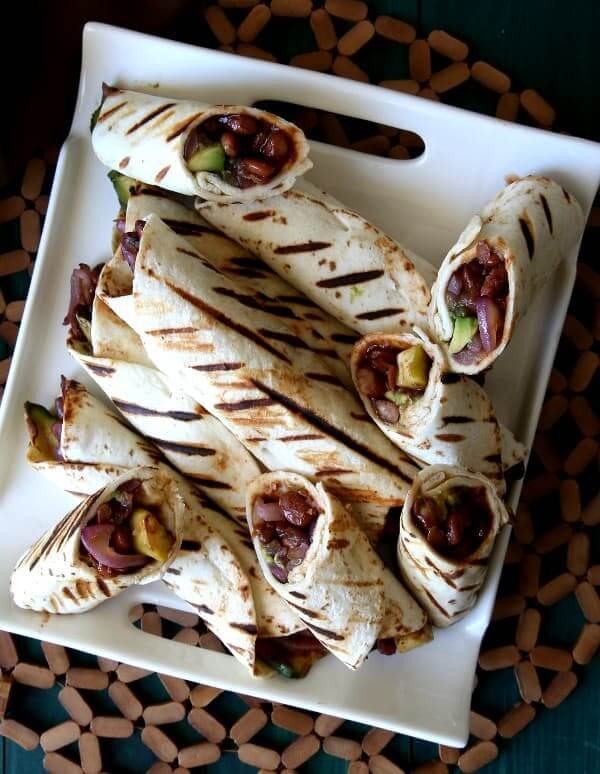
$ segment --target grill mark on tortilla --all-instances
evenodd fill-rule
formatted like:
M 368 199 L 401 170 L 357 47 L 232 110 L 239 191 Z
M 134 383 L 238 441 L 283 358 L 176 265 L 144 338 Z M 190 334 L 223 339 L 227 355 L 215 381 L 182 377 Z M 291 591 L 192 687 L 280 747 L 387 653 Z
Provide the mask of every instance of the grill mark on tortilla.
M 108 597 L 112 596 L 110 589 L 107 585 L 102 578 L 98 577 L 96 580 L 99 589 L 104 596 Z
M 191 304 L 222 324 L 248 339 L 267 351 L 277 358 L 291 365 L 291 362 L 288 357 L 273 347 L 259 335 L 250 329 L 228 318 L 225 314 L 206 303 L 192 294 L 165 279 L 165 284 L 178 295 Z
M 166 570 L 167 575 L 168 574 L 179 575 L 181 574 L 181 571 L 175 568 L 171 567 Z
M 325 249 L 332 246 L 333 243 L 316 241 L 307 241 L 309 242 L 285 245 L 275 248 L 274 253 L 278 255 L 288 255 L 306 252 L 313 252 Z
M 332 539 L 327 543 L 327 549 L 336 550 L 340 550 L 350 545 L 349 540 L 342 538 Z
M 485 457 L 484 460 L 489 462 L 496 463 L 501 463 L 502 461 L 502 457 L 500 453 L 495 453 L 497 454 L 492 454 Z
M 438 568 L 431 560 L 427 555 L 425 559 L 426 564 L 430 566 L 434 571 L 438 575 L 443 578 L 443 579 L 448 585 L 454 589 L 458 588 L 452 579 L 450 574 L 442 572 Z
M 330 336 L 332 341 L 345 344 L 353 345 L 360 337 L 359 335 L 339 333 L 335 333 Z
M 68 586 L 63 586 L 62 591 L 63 595 L 72 601 L 76 604 L 79 605 L 79 601 L 76 596 L 72 593 Z
M 180 545 L 181 550 L 188 551 L 198 551 L 201 547 L 201 543 L 197 541 L 191 540 L 182 540 L 181 547 Z
M 448 433 L 444 434 L 436 434 L 435 438 L 441 441 L 451 443 L 457 443 L 461 441 L 465 440 L 465 436 L 460 434 Z
M 355 316 L 356 319 L 369 321 L 376 320 L 401 314 L 406 311 L 402 308 L 383 308 L 383 309 L 364 312 Z
M 146 331 L 146 335 L 167 335 L 183 333 L 193 333 L 198 331 L 199 329 L 192 327 L 187 327 L 173 328 L 169 328 L 155 329 Z
M 246 268 L 229 267 L 228 271 L 242 277 L 252 279 L 263 279 L 267 277 L 267 274 L 250 268 L 246 269 Z
M 327 279 L 317 282 L 315 286 L 322 288 L 330 289 L 352 285 L 362 284 L 380 278 L 386 273 L 382 270 L 371 270 L 363 272 L 356 272 Z
M 186 221 L 181 221 L 174 219 L 163 219 L 163 222 L 173 231 L 178 235 L 187 236 L 198 236 L 204 234 L 213 234 L 217 232 L 211 227 Z
M 397 476 L 408 483 L 411 483 L 411 479 L 389 461 L 381 457 L 374 451 L 318 415 L 311 410 L 300 405 L 287 396 L 275 390 L 256 379 L 251 379 L 252 383 L 261 391 L 293 413 L 301 417 L 314 427 L 351 449 L 370 461 Z
M 446 611 L 439 603 L 435 597 L 425 588 L 423 590 L 432 603 L 442 615 L 447 618 L 453 617 L 448 613 Z
M 366 414 L 358 414 L 354 412 L 350 412 L 351 416 L 358 421 L 368 422 L 372 422 L 371 421 L 370 417 Z
M 185 422 L 194 421 L 203 419 L 203 415 L 198 413 L 179 411 L 160 411 L 148 408 L 116 399 L 113 399 L 113 403 L 122 413 L 135 415 L 165 417 Z
M 324 340 L 324 336 L 314 329 L 310 329 L 313 336 L 319 340 Z M 306 319 L 307 319 L 313 315 L 307 315 L 309 314 L 305 315 Z
M 182 134 L 198 117 L 202 115 L 202 110 L 201 112 L 196 113 L 189 118 L 182 122 L 171 134 L 166 137 L 166 142 L 170 142 L 174 139 Z
M 123 107 L 128 104 L 127 99 L 109 110 L 102 115 L 98 117 L 97 123 L 102 123 L 108 118 L 119 110 Z
M 223 362 L 221 363 L 216 363 L 203 365 L 191 366 L 191 369 L 202 372 L 221 372 L 238 370 L 243 367 L 243 363 L 239 362 Z
M 209 447 L 202 447 L 165 440 L 148 435 L 146 437 L 163 451 L 171 451 L 190 456 L 200 456 L 204 457 L 209 456 L 213 456 L 216 454 L 216 450 Z
M 531 225 L 528 217 L 526 211 L 524 214 L 525 217 L 520 217 L 519 222 L 523 236 L 526 242 L 529 258 L 531 261 L 534 253 L 535 245 L 535 241 L 534 236 L 531 230 Z
M 303 306 L 314 308 L 319 308 L 317 304 L 311 300 L 302 296 L 288 295 L 282 295 L 277 297 L 278 300 L 284 302 L 292 303 Z
M 244 306 L 276 316 L 291 319 L 299 319 L 295 313 L 290 308 L 278 305 L 272 305 L 266 304 L 254 296 L 242 293 L 239 293 L 232 289 L 223 287 L 213 287 L 212 290 L 220 295 L 233 299 Z
M 457 373 L 449 373 L 441 374 L 440 380 L 443 384 L 447 385 L 456 383 L 461 380 L 461 375 Z
M 78 594 L 82 599 L 86 599 L 90 594 L 90 586 L 89 582 L 84 580 L 78 579 L 76 582 L 76 589 Z
M 306 377 L 313 380 L 328 383 L 340 387 L 345 388 L 341 381 L 335 376 L 330 374 L 323 374 L 311 372 L 306 372 Z
M 443 418 L 443 422 L 447 424 L 460 424 L 469 423 L 475 421 L 472 417 L 462 416 L 447 416 Z
M 552 214 L 546 198 L 543 194 L 540 194 L 540 199 L 544 212 L 548 225 L 550 233 L 551 235 L 553 232 L 553 223 Z
M 231 403 L 223 403 L 215 404 L 215 408 L 219 410 L 231 412 L 235 411 L 244 410 L 262 407 L 267 407 L 275 405 L 277 401 L 271 398 L 262 398 L 260 399 L 249 399 Z M 253 380 L 250 381 L 254 384 Z
M 111 367 L 92 364 L 88 362 L 89 363 L 85 363 L 91 372 L 99 376 L 110 376 L 115 373 L 115 369 Z
M 465 586 L 460 590 L 463 591 L 469 591 L 478 589 L 480 586 L 481 585 L 477 583 L 469 586 Z
M 202 260 L 204 260 L 200 254 L 194 251 L 185 249 L 177 246 L 176 251 L 177 252 Z
M 572 202 L 571 201 L 571 197 L 570 194 L 566 191 L 567 190 L 563 188 L 561 189 L 564 196 L 568 203 Z
M 322 615 L 314 611 L 303 607 L 292 601 L 288 601 L 288 604 L 292 606 L 298 610 L 306 616 L 312 618 L 321 619 Z
M 126 135 L 127 136 L 133 133 L 156 117 L 170 108 L 175 106 L 176 103 L 172 102 L 171 103 L 167 103 L 157 108 L 152 111 L 139 121 L 127 130 Z
M 200 612 L 202 612 L 208 615 L 214 615 L 214 611 L 207 606 L 203 604 L 198 604 L 193 606 Z
M 243 219 L 247 221 L 259 221 L 275 215 L 275 210 L 266 210 L 248 213 L 243 216 Z
M 268 272 L 273 272 L 268 265 L 258 257 L 251 255 L 246 256 L 234 256 L 227 260 L 235 266 L 246 268 L 252 268 Z
M 274 339 L 295 348 L 307 350 L 311 349 L 304 341 L 295 335 L 263 328 L 258 329 L 258 333 L 268 339 Z
M 341 475 L 355 472 L 353 470 L 333 467 L 329 468 L 323 468 L 318 470 L 315 475 L 318 477 L 323 477 L 335 475 Z
M 155 180 L 157 183 L 161 182 L 168 172 L 170 168 L 170 165 L 168 165 L 164 167 L 155 175 Z
M 318 440 L 323 439 L 324 436 L 320 434 L 299 434 L 297 435 L 293 435 L 280 438 L 279 440 L 283 442 L 288 442 L 310 440 Z M 255 440 L 253 439 L 246 439 L 249 440 Z M 264 440 L 263 438 L 259 440 Z
M 123 169 L 129 164 L 130 160 L 130 156 L 125 156 L 119 163 L 119 169 Z
M 326 629 L 317 626 L 313 624 L 309 624 L 310 628 L 325 638 L 330 639 L 337 641 L 341 641 L 346 640 L 344 636 Z
M 240 630 L 252 635 L 257 635 L 258 631 L 257 626 L 253 624 L 235 623 L 230 623 L 229 626 Z
M 192 478 L 195 483 L 199 486 L 207 488 L 217 489 L 224 490 L 230 490 L 232 486 L 224 482 L 219 481 L 198 476 L 192 473 L 186 473 L 187 477 Z

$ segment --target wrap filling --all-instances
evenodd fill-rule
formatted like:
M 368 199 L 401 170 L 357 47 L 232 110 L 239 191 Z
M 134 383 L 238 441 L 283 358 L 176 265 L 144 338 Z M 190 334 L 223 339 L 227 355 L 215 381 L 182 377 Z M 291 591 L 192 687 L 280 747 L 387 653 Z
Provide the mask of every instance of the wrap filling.
M 253 508 L 253 526 L 260 542 L 262 551 L 274 578 L 282 583 L 287 583 L 289 572 L 302 563 L 310 546 L 317 518 L 322 511 L 312 497 L 301 491 L 274 491 L 256 499 Z
M 427 386 L 432 362 L 422 346 L 416 345 L 403 349 L 391 345 L 382 346 L 374 344 L 367 348 L 357 370 L 356 376 L 358 388 L 362 396 L 370 400 L 374 411 L 378 418 L 387 424 L 393 425 L 399 422 L 403 411 L 422 397 Z
M 295 146 L 294 142 L 288 132 L 266 120 L 242 113 L 212 115 L 193 129 L 186 139 L 183 154 L 188 168 L 192 173 L 209 172 L 218 174 L 228 183 L 241 189 L 264 184 L 273 178 L 293 158 Z
M 487 501 L 486 490 L 482 487 L 454 487 L 437 496 L 423 496 L 416 499 L 412 508 L 412 516 L 413 522 L 431 546 L 443 556 L 455 560 L 462 560 L 475 552 L 486 538 L 491 528 L 493 519 Z
M 481 240 L 476 245 L 474 259 L 460 266 L 451 276 L 446 289 L 446 303 L 454 325 L 449 351 L 456 361 L 464 365 L 469 365 L 477 362 L 496 348 L 502 339 L 509 288 L 507 273 L 503 258 L 487 241 Z
M 62 323 L 69 326 L 72 338 L 81 341 L 91 341 L 91 327 L 92 307 L 98 281 L 104 264 L 100 264 L 93 269 L 85 263 L 81 263 L 71 274 L 70 287 L 70 298 L 68 311 Z

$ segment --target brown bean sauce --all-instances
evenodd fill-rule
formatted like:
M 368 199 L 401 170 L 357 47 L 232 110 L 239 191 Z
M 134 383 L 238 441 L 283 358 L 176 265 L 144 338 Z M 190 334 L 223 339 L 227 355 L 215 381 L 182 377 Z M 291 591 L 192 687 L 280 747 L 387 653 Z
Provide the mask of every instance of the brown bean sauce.
M 457 560 L 464 559 L 478 549 L 487 536 L 491 527 L 492 518 L 487 502 L 485 489 L 481 487 L 467 487 L 460 489 L 455 489 L 448 493 L 444 502 L 430 497 L 420 497 L 415 500 L 411 511 L 413 522 L 433 548 L 447 558 Z
M 233 185 L 242 189 L 266 183 L 279 173 L 284 166 L 293 159 L 295 152 L 295 142 L 288 132 L 263 119 L 241 113 L 216 115 L 211 116 L 191 131 L 186 140 L 183 154 L 186 161 L 191 158 L 198 148 L 220 142 L 223 147 L 226 158 L 223 178 Z

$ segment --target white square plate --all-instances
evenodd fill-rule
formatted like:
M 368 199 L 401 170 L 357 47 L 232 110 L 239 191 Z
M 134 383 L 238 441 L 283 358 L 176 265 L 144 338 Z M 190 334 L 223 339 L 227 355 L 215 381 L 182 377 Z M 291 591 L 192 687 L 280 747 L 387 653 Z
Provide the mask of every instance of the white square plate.
M 65 330 L 61 324 L 67 305 L 70 270 L 81 260 L 93 265 L 110 257 L 110 227 L 117 205 L 105 170 L 92 153 L 89 125 L 91 113 L 98 104 L 102 81 L 130 88 L 209 102 L 250 104 L 259 100 L 285 100 L 412 130 L 422 136 L 427 147 L 422 157 L 407 162 L 378 158 L 313 142 L 311 179 L 437 265 L 470 217 L 504 185 L 507 174 L 543 173 L 553 177 L 577 196 L 587 214 L 600 177 L 600 145 L 511 124 L 387 90 L 334 77 L 201 49 L 91 22 L 85 27 L 79 94 L 71 132 L 61 151 L 35 272 L 8 383 L 0 412 L 0 513 L 5 537 L 0 543 L 0 627 L 196 681 L 336 715 L 453 746 L 466 743 L 472 683 L 481 639 L 489 622 L 509 533 L 500 536 L 480 600 L 469 616 L 451 629 L 436 632 L 434 643 L 395 658 L 372 654 L 363 668 L 352 674 L 333 658 L 323 659 L 304 680 L 288 681 L 279 677 L 263 682 L 251 679 L 231 657 L 150 636 L 131 626 L 126 613 L 138 601 L 185 606 L 158 584 L 132 589 L 82 616 L 46 616 L 15 608 L 8 595 L 8 577 L 18 557 L 36 537 L 74 505 L 72 499 L 29 469 L 25 462 L 26 436 L 21 409 L 26 399 L 49 404 L 56 395 L 61 372 L 90 384 L 65 351 Z M 538 299 L 487 383 L 500 417 L 530 446 L 575 277 L 575 250 Z M 511 494 L 511 506 L 516 506 L 519 486 Z

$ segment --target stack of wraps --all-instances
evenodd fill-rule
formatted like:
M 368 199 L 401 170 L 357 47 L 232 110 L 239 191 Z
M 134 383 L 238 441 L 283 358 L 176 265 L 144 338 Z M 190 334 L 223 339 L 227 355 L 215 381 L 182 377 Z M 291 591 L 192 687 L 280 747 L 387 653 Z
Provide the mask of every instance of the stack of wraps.
M 414 325 L 425 326 L 430 295 L 429 289 L 436 273 L 432 266 L 407 248 L 399 245 L 358 214 L 303 180 L 292 190 L 264 201 L 247 201 L 240 204 L 197 203 L 198 209 L 207 220 L 230 237 L 254 252 L 276 272 L 325 310 L 352 329 L 362 334 L 378 331 L 410 330 Z
M 207 500 L 195 486 L 161 462 L 160 451 L 130 429 L 114 414 L 77 382 L 68 379 L 63 386 L 64 415 L 58 456 L 43 434 L 44 428 L 34 424 L 39 415 L 39 407 L 27 403 L 29 429 L 31 438 L 27 456 L 30 464 L 63 489 L 86 496 L 105 486 L 107 494 L 114 491 L 114 479 L 121 481 L 132 476 L 128 469 L 143 465 L 153 465 L 152 473 L 158 486 L 171 481 L 181 501 L 178 531 L 178 550 L 160 574 L 150 574 L 148 565 L 139 575 L 154 580 L 164 573 L 164 581 L 175 593 L 194 607 L 208 626 L 252 674 L 263 677 L 269 671 L 256 660 L 256 639 L 291 635 L 305 628 L 298 617 L 269 586 L 263 577 L 250 542 L 247 530 Z M 21 560 L 16 572 L 19 585 L 25 586 L 25 576 L 32 563 Z M 136 575 L 126 575 L 127 585 L 139 582 Z M 54 612 L 73 612 L 63 602 Z M 42 538 L 31 550 L 35 556 L 44 543 Z M 72 514 L 88 513 L 82 504 Z M 63 534 L 62 521 L 53 532 Z M 15 595 L 15 600 L 19 605 L 25 598 Z M 69 525 L 76 516 L 69 515 Z M 238 494 L 244 499 L 243 487 Z M 34 589 L 29 581 L 25 588 Z M 80 604 L 78 610 L 87 609 Z M 59 562 L 63 561 L 64 548 Z
M 368 414 L 389 439 L 422 465 L 453 464 L 484 474 L 495 483 L 501 494 L 505 490 L 504 471 L 524 460 L 526 453 L 525 447 L 517 441 L 509 430 L 498 422 L 490 398 L 482 387 L 467 376 L 450 372 L 440 346 L 430 340 L 424 332 L 418 330 L 413 334 L 380 333 L 364 336 L 354 347 L 351 364 L 357 391 Z M 357 373 L 367 350 L 375 346 L 392 348 L 400 351 L 417 346 L 422 347 L 431 361 L 427 384 L 421 396 L 401 409 L 399 421 L 395 424 L 385 423 L 377 414 L 370 399 L 361 392 Z
M 10 591 L 15 603 L 21 607 L 52 613 L 82 613 L 133 585 L 144 584 L 160 579 L 173 563 L 181 543 L 185 516 L 184 505 L 177 481 L 168 471 L 145 467 L 137 467 L 123 473 L 84 500 L 52 528 L 39 538 L 20 558 L 11 576 Z M 111 500 L 115 491 L 132 479 L 142 482 L 136 497 L 152 507 L 159 520 L 175 539 L 165 561 L 152 560 L 136 571 L 121 573 L 106 577 L 81 556 L 81 531 L 95 516 L 100 506 Z
M 158 185 L 170 191 L 217 201 L 243 201 L 272 196 L 291 188 L 297 178 L 311 168 L 312 164 L 308 158 L 309 146 L 301 129 L 277 116 L 254 108 L 242 106 L 207 105 L 196 101 L 178 100 L 105 86 L 103 90 L 103 99 L 93 126 L 92 139 L 93 148 L 100 161 L 108 167 L 122 172 L 150 185 Z M 275 127 L 286 135 L 291 146 L 289 156 L 282 168 L 265 182 L 241 189 L 225 176 L 209 170 L 193 171 L 186 162 L 185 154 L 188 141 L 210 118 L 229 115 L 247 116 Z
M 307 479 L 294 473 L 272 472 L 263 475 L 254 481 L 247 491 L 247 517 L 255 548 L 264 576 L 281 597 L 296 611 L 307 627 L 328 650 L 352 670 L 359 668 L 379 639 L 393 638 L 398 650 L 407 650 L 431 639 L 425 614 L 395 578 L 389 573 L 346 507 L 320 483 L 315 486 Z M 311 544 L 302 562 L 291 570 L 286 582 L 279 582 L 272 573 L 253 525 L 253 512 L 257 499 L 266 495 L 299 490 L 311 497 L 321 511 L 311 536 Z
M 432 330 L 449 358 L 452 370 L 469 374 L 479 373 L 490 367 L 506 348 L 512 337 L 517 321 L 524 316 L 535 297 L 545 285 L 580 237 L 584 226 L 582 210 L 576 199 L 557 183 L 545 177 L 527 176 L 508 185 L 470 221 L 443 261 L 432 289 L 432 298 L 429 317 Z M 464 362 L 448 352 L 448 343 L 452 337 L 455 325 L 450 313 L 446 295 L 452 275 L 461 267 L 470 263 L 476 257 L 477 245 L 482 242 L 488 243 L 502 259 L 508 276 L 508 288 L 502 333 L 491 352 L 484 352 L 473 362 Z
M 188 243 L 152 214 L 145 223 L 136 260 L 133 287 L 133 305 L 137 331 L 150 358 L 235 434 L 268 469 L 289 469 L 325 483 L 330 491 L 352 505 L 355 516 L 372 541 L 381 533 L 389 508 L 401 505 L 417 468 L 373 427 L 357 399 L 328 368 L 327 362 L 290 331 L 283 321 L 257 309 L 250 310 L 237 299 L 238 286 L 190 253 Z
M 446 627 L 462 619 L 475 603 L 486 574 L 488 561 L 497 536 L 501 529 L 509 520 L 507 512 L 495 489 L 488 479 L 481 475 L 472 473 L 456 466 L 444 465 L 435 465 L 422 470 L 414 481 L 402 511 L 398 547 L 398 561 L 403 578 L 410 590 L 426 611 L 432 623 L 437 626 Z M 487 507 L 491 517 L 487 534 L 475 551 L 460 559 L 448 558 L 434 548 L 418 528 L 413 517 L 413 506 L 419 497 L 444 498 L 449 492 L 468 488 L 484 488 Z

